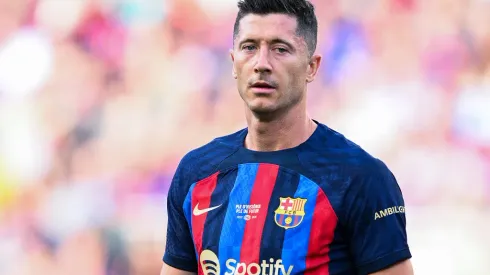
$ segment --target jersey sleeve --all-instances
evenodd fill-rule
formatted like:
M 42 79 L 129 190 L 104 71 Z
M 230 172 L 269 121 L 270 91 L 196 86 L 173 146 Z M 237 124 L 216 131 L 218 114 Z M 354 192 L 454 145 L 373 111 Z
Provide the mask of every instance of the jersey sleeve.
M 168 265 L 180 270 L 192 272 L 197 272 L 197 261 L 192 236 L 190 231 L 190 227 L 185 217 L 184 210 L 184 203 L 190 184 L 186 182 L 185 177 L 183 161 L 181 161 L 173 178 L 169 190 L 167 198 L 167 204 L 168 220 L 165 252 L 162 260 Z
M 351 252 L 354 258 L 359 274 L 369 274 L 379 271 L 411 257 L 407 241 L 405 207 L 402 193 L 394 176 L 381 161 L 379 165 L 354 179 L 351 187 L 344 200 L 346 208 L 345 214 L 347 234 L 349 241 Z

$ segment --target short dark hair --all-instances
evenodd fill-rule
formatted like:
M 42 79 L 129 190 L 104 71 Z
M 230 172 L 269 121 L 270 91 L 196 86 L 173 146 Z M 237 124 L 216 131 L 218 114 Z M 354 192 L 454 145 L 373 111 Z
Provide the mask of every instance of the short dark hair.
M 310 56 L 315 52 L 317 44 L 318 22 L 315 13 L 315 9 L 311 2 L 307 0 L 239 0 L 238 5 L 239 11 L 234 26 L 233 40 L 234 42 L 239 32 L 240 24 L 241 19 L 247 15 L 251 14 L 264 15 L 277 13 L 289 15 L 295 17 L 297 20 L 297 34 L 302 37 L 303 37 L 307 45 Z

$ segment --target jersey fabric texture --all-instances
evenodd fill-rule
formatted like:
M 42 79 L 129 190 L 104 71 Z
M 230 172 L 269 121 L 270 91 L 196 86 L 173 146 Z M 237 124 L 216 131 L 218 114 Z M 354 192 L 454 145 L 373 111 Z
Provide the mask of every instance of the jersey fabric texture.
M 337 132 L 316 121 L 318 127 L 307 141 L 294 148 L 271 152 L 260 152 L 248 150 L 243 145 L 248 129 L 216 139 L 204 146 L 190 152 L 181 160 L 171 184 L 167 200 L 168 220 L 166 248 L 163 258 L 165 263 L 178 269 L 207 275 L 228 274 L 258 274 L 262 275 L 305 274 L 335 275 L 340 274 L 370 274 L 412 257 L 407 242 L 404 201 L 397 181 L 386 165 Z

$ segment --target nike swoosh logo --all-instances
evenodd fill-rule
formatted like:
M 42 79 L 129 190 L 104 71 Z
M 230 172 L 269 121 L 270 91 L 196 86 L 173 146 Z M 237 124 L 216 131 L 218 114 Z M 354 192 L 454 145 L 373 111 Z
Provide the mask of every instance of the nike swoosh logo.
M 199 209 L 199 202 L 195 207 L 193 211 L 193 215 L 196 216 L 197 216 L 201 215 L 218 208 L 222 205 L 221 204 L 217 206 L 212 207 L 203 209 Z

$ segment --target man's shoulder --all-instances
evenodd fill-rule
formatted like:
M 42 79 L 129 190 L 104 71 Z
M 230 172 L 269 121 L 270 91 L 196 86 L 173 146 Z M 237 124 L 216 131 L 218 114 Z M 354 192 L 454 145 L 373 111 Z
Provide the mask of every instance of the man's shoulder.
M 326 169 L 330 169 L 333 167 L 339 167 L 342 171 L 346 172 L 352 176 L 352 174 L 364 174 L 381 173 L 386 172 L 387 167 L 384 162 L 379 159 L 368 152 L 360 145 L 348 138 L 343 134 L 332 129 L 323 124 L 319 124 L 320 129 L 320 133 L 310 149 L 305 151 L 303 158 L 318 167 L 323 167 Z
M 311 157 L 303 156 L 303 162 L 307 162 L 307 167 L 330 199 L 334 209 L 339 210 L 346 201 L 344 199 L 347 194 L 358 194 L 349 198 L 356 197 L 360 194 L 363 196 L 371 196 L 375 197 L 380 194 L 386 194 L 387 190 L 396 192 L 399 188 L 395 177 L 384 161 L 368 152 L 358 144 L 347 138 L 342 134 L 326 127 L 317 144 L 317 150 L 307 150 Z
M 220 163 L 238 150 L 239 146 L 239 141 L 244 133 L 244 129 L 225 136 L 220 136 L 201 146 L 188 151 L 180 161 L 177 172 L 186 175 L 191 175 L 189 180 L 194 181 L 204 178 L 217 172 Z

